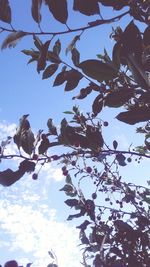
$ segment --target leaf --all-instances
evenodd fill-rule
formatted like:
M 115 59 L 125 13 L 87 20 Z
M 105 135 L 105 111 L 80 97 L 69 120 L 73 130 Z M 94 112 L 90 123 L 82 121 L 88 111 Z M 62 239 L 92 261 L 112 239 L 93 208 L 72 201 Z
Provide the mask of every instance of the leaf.
M 9 1 L 7 0 L 0 0 L 0 20 L 2 20 L 2 21 L 7 23 L 11 23 L 11 7 L 10 9 Z
M 62 113 L 67 114 L 73 115 L 75 113 L 71 111 L 65 111 Z
M 134 94 L 134 91 L 129 88 L 121 87 L 120 86 L 117 90 L 108 92 L 108 93 L 104 99 L 104 105 L 110 107 L 120 107 L 126 103 Z
M 50 11 L 55 19 L 64 24 L 66 24 L 68 17 L 67 1 L 65 0 L 45 0 L 45 2 L 48 6 Z
M 53 49 L 53 53 L 57 55 L 58 56 L 59 56 L 61 49 L 61 44 L 59 38 L 55 43 Z
M 141 58 L 142 52 L 142 39 L 140 31 L 136 25 L 135 25 L 133 21 L 131 21 L 126 28 L 122 35 L 121 40 L 123 50 L 125 55 L 135 53 L 136 57 Z M 141 59 L 140 60 L 141 62 Z
M 94 116 L 97 116 L 98 113 L 100 113 L 103 107 L 103 95 L 101 94 L 99 94 L 95 99 L 92 105 L 92 109 Z
M 72 208 L 73 207 L 78 205 L 79 203 L 77 199 L 67 199 L 65 202 L 65 204 Z
M 92 15 L 98 14 L 100 13 L 99 6 L 97 0 L 81 0 L 83 1 L 78 0 L 74 0 L 73 10 L 74 9 L 76 11 L 78 11 L 85 15 L 89 16 Z
M 24 174 L 24 173 L 18 170 L 19 171 L 15 171 L 15 172 L 10 169 L 8 169 L 2 172 L 0 172 L 0 184 L 4 186 L 10 186 L 20 179 Z
M 119 71 L 120 65 L 121 59 L 120 61 L 121 53 L 121 46 L 120 42 L 117 42 L 114 46 L 113 48 L 112 59 L 114 65 Z
M 88 76 L 100 82 L 105 81 L 111 80 L 117 76 L 117 73 L 111 65 L 107 63 L 103 63 L 102 61 L 96 60 L 87 60 L 82 62 L 81 62 L 78 67 L 82 69 L 83 73 L 84 73 Z
M 80 62 L 80 54 L 76 48 L 73 48 L 71 51 L 73 64 L 74 64 L 77 68 Z
M 148 107 L 138 107 L 136 108 L 135 108 L 131 110 L 124 112 L 119 113 L 116 117 L 117 119 L 121 121 L 129 124 L 132 125 L 139 122 L 146 121 L 150 120 L 150 108 Z
M 122 154 L 120 153 L 116 155 L 116 160 L 117 160 L 119 165 L 121 166 L 125 166 L 128 164 L 125 163 L 126 157 Z
M 76 227 L 77 228 L 82 230 L 82 231 L 86 230 L 87 226 L 91 223 L 87 220 L 85 220 L 82 224 Z
M 40 154 L 44 154 L 50 146 L 50 143 L 48 138 L 46 136 L 41 142 L 41 143 L 38 148 L 39 155 Z
M 116 150 L 118 146 L 118 143 L 115 139 L 113 142 L 113 148 Z
M 52 135 L 57 135 L 57 130 L 54 124 L 53 123 L 52 119 L 50 117 L 47 122 L 48 130 L 49 128 L 49 133 Z
M 44 69 L 45 69 L 47 56 L 48 50 L 50 44 L 50 40 L 47 41 L 43 44 L 41 48 L 39 57 L 37 65 L 37 72 L 39 72 Z
M 18 41 L 23 37 L 27 35 L 26 33 L 22 31 L 17 31 L 19 32 L 14 32 L 8 35 L 2 44 L 1 49 L 6 49 L 7 47 L 10 48 L 15 47 Z
M 33 132 L 32 133 L 31 128 L 27 129 L 29 130 L 25 130 L 25 129 L 21 131 L 20 142 L 20 144 L 22 148 L 27 154 L 31 155 L 33 151 L 34 147 L 34 142 L 35 140 Z
M 123 8 L 123 7 L 128 5 L 128 0 L 118 0 L 120 1 L 116 0 L 98 0 L 98 3 L 99 1 L 102 5 L 106 6 L 110 6 L 114 8 L 115 10 L 119 10 Z
M 34 34 L 33 36 L 34 42 L 35 45 L 38 50 L 41 50 L 43 44 L 42 41 L 38 38 L 39 37 Z
M 150 25 L 145 29 L 143 37 L 143 41 L 145 46 L 149 46 L 150 44 Z
M 83 88 L 79 91 L 81 92 L 76 96 L 72 98 L 73 100 L 76 99 L 83 99 L 89 95 L 91 93 L 92 89 L 90 86 L 85 87 L 87 88 Z
M 42 0 L 32 0 L 31 12 L 32 16 L 35 21 L 35 22 L 39 24 L 41 21 L 41 16 L 40 11 L 42 3 Z
M 64 83 L 67 79 L 67 74 L 66 76 L 67 71 L 61 71 L 56 77 L 54 81 L 53 86 L 58 86 Z
M 44 71 L 42 77 L 42 79 L 46 79 L 52 76 L 57 70 L 59 65 L 57 64 L 52 64 L 48 66 Z
M 77 87 L 77 86 L 79 82 L 83 77 L 83 76 L 79 71 L 75 70 L 71 70 L 66 72 L 67 78 L 67 82 L 65 87 L 65 91 L 70 91 Z

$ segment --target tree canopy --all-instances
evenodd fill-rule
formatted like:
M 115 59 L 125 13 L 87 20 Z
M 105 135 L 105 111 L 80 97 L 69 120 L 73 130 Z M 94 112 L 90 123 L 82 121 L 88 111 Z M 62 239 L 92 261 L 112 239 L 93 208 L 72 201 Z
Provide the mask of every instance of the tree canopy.
M 0 0 L 0 32 L 7 35 L 0 46 L 2 50 L 15 47 L 20 40 L 24 41 L 28 35 L 31 39 L 32 48 L 26 48 L 21 51 L 28 59 L 28 64 L 34 62 L 37 73 L 41 75 L 42 79 L 52 79 L 53 87 L 62 86 L 67 93 L 79 88 L 80 92 L 72 98 L 81 102 L 94 92 L 97 93 L 95 99 L 91 101 L 91 112 L 82 112 L 77 105 L 72 104 L 72 110 L 64 111 L 65 117 L 61 120 L 59 128 L 55 126 L 52 118 L 47 118 L 47 131 L 39 130 L 36 135 L 31 127 L 28 114 L 21 115 L 15 135 L 6 137 L 1 143 L 0 150 L 0 158 L 7 161 L 19 158 L 20 162 L 15 172 L 9 168 L 0 172 L 0 184 L 5 187 L 10 186 L 22 178 L 25 173 L 32 174 L 33 181 L 38 179 L 37 166 L 43 166 L 54 161 L 61 163 L 62 172 L 65 178 L 65 185 L 59 190 L 64 192 L 66 196 L 65 204 L 73 210 L 67 219 L 68 221 L 80 218 L 80 224 L 76 223 L 79 230 L 79 237 L 83 250 L 83 266 L 88 267 L 148 267 L 150 263 L 150 197 L 149 180 L 146 187 L 141 184 L 136 184 L 126 181 L 122 174 L 126 166 L 130 164 L 131 172 L 135 160 L 139 162 L 143 159 L 150 159 L 150 25 L 150 13 L 149 0 L 76 0 L 72 1 L 62 0 L 32 0 L 30 8 L 32 18 L 37 25 L 37 31 L 24 31 L 21 24 L 14 27 L 13 22 L 13 10 L 8 0 Z M 136 132 L 144 136 L 144 143 L 136 147 L 130 147 L 126 150 L 120 150 L 118 140 L 113 140 L 112 145 L 108 144 L 103 131 L 111 123 L 107 117 L 105 121 L 101 119 L 101 111 L 107 109 L 115 108 L 119 110 L 115 119 L 131 126 L 143 122 L 136 127 Z M 106 24 L 112 26 L 112 31 L 109 37 L 112 41 L 112 52 L 104 49 L 104 53 L 95 55 L 95 58 L 88 58 L 81 60 L 83 51 L 78 48 L 84 34 L 88 35 L 88 31 Z M 43 18 L 48 11 L 50 16 L 60 24 L 60 30 L 55 30 L 51 24 L 51 31 L 44 31 Z M 82 16 L 82 26 L 69 26 L 72 16 Z M 14 142 L 18 149 L 18 154 L 5 154 L 5 148 Z M 63 37 L 68 34 L 74 34 L 71 42 L 65 49 L 62 45 Z M 91 185 L 91 197 L 86 198 L 85 188 L 82 183 Z M 118 26 L 114 28 L 113 23 L 120 21 L 128 16 L 123 28 Z M 10 261 L 4 265 L 10 267 L 18 266 L 17 261 Z M 84 88 L 80 87 L 80 83 L 83 79 L 88 83 Z M 46 267 L 57 267 L 55 260 Z M 113 16 L 105 18 L 103 14 L 108 12 Z M 51 148 L 56 148 L 56 154 L 51 154 Z M 96 35 L 94 41 L 98 40 Z M 66 61 L 69 54 L 70 59 Z

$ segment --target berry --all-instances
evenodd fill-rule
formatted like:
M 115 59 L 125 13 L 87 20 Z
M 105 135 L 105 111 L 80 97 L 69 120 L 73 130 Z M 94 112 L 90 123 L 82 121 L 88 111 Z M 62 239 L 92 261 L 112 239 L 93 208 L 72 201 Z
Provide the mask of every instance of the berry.
M 59 156 L 57 155 L 53 155 L 52 158 L 54 160 L 58 160 L 59 158 Z
M 95 193 L 93 193 L 92 196 L 93 199 L 96 199 L 97 198 L 97 194 Z
M 92 169 L 89 165 L 86 169 L 87 172 L 90 173 L 92 172 Z
M 34 154 L 32 158 L 34 160 L 38 160 L 38 155 L 36 154 Z
M 109 125 L 107 121 L 104 121 L 103 124 L 106 128 L 108 125 Z
M 38 178 L 38 174 L 36 173 L 35 172 L 32 176 L 32 177 L 33 180 L 37 180 Z
M 68 170 L 64 170 L 66 171 L 63 171 L 63 175 L 66 176 L 68 175 Z
M 74 166 L 76 165 L 76 161 L 72 161 L 71 163 L 73 167 Z
M 127 158 L 127 160 L 129 163 L 133 160 L 131 158 Z

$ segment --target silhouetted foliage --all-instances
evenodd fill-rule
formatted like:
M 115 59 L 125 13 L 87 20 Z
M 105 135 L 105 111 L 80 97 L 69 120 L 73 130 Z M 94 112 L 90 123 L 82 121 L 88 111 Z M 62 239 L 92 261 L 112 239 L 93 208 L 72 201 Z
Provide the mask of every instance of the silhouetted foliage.
M 73 99 L 83 100 L 95 91 L 97 95 L 91 104 L 92 112 L 82 113 L 77 106 L 73 106 L 72 110 L 64 112 L 66 116 L 72 116 L 71 119 L 64 118 L 57 129 L 50 117 L 47 122 L 47 132 L 39 131 L 36 137 L 31 129 L 27 114 L 22 116 L 15 135 L 1 142 L 0 157 L 8 160 L 16 157 L 23 160 L 16 171 L 9 169 L 0 172 L 0 185 L 9 186 L 18 181 L 25 173 L 31 173 L 33 180 L 39 179 L 35 169 L 56 160 L 62 164 L 62 172 L 65 178 L 65 184 L 61 189 L 66 195 L 65 204 L 73 210 L 66 220 L 78 220 L 83 221 L 77 227 L 79 231 L 79 238 L 83 248 L 83 266 L 104 267 L 150 267 L 150 216 L 149 212 L 150 196 L 150 189 L 141 185 L 136 185 L 131 182 L 125 182 L 119 172 L 120 168 L 133 163 L 134 159 L 139 161 L 145 158 L 150 158 L 150 62 L 150 29 L 149 0 L 130 1 L 126 0 L 74 0 L 71 8 L 67 0 L 56 1 L 52 0 L 32 0 L 31 13 L 33 19 L 39 27 L 39 32 L 28 32 L 13 28 L 11 24 L 12 18 L 12 10 L 8 0 L 0 0 L 0 20 L 8 25 L 8 28 L 0 25 L 1 31 L 9 33 L 3 42 L 1 48 L 4 49 L 14 47 L 18 41 L 26 36 L 33 38 L 33 48 L 22 50 L 22 53 L 29 57 L 28 63 L 36 62 L 36 69 L 38 73 L 42 73 L 42 79 L 53 79 L 53 87 L 62 85 L 65 91 L 75 90 L 77 86 L 81 91 Z M 116 116 L 116 120 L 132 125 L 145 121 L 145 126 L 137 127 L 137 132 L 145 135 L 144 145 L 124 151 L 118 149 L 119 141 L 114 139 L 110 147 L 102 131 L 104 127 L 109 127 L 108 121 L 104 121 L 96 117 L 105 107 L 112 108 L 121 108 L 125 109 Z M 120 20 L 127 15 L 131 17 L 124 30 L 120 27 L 112 28 L 111 38 L 113 42 L 112 57 L 104 48 L 104 54 L 97 55 L 97 59 L 89 58 L 81 61 L 79 55 L 83 53 L 77 49 L 77 45 L 81 38 L 83 33 L 89 29 Z M 66 25 L 66 30 L 61 32 L 52 32 L 48 34 L 41 30 L 42 10 L 44 4 L 56 21 Z M 78 12 L 82 15 L 89 16 L 89 23 L 83 27 L 71 29 L 67 23 L 71 12 Z M 63 59 L 61 45 L 62 34 L 68 34 L 78 32 L 66 49 L 66 57 L 70 52 L 72 63 L 69 64 Z M 87 199 L 81 181 L 87 179 L 93 183 L 91 197 Z M 104 7 L 114 9 L 119 14 L 112 18 L 103 19 L 102 12 Z M 14 155 L 6 155 L 3 150 L 13 142 L 17 144 L 18 154 Z M 59 153 L 52 155 L 49 150 L 54 146 L 68 148 L 68 153 Z M 6 262 L 5 267 L 18 267 L 17 261 Z M 89 85 L 80 88 L 80 82 L 84 78 Z M 58 267 L 57 262 L 53 261 L 46 267 Z M 48 35 L 44 43 L 39 37 Z M 92 15 L 97 15 L 98 19 L 92 21 Z M 103 200 L 103 205 L 99 205 L 101 196 Z M 52 45 L 52 38 L 56 38 L 54 45 Z

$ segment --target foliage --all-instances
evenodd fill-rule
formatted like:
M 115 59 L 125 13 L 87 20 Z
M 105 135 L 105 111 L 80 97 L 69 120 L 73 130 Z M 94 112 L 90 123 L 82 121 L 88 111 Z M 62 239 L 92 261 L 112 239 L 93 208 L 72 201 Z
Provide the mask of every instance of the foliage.
M 3 49 L 14 47 L 20 39 L 30 35 L 33 39 L 34 46 L 31 50 L 25 49 L 21 52 L 30 58 L 28 63 L 36 62 L 37 73 L 42 73 L 42 79 L 54 78 L 53 87 L 65 84 L 64 91 L 71 91 L 80 86 L 80 81 L 85 78 L 89 84 L 85 87 L 80 89 L 80 93 L 72 98 L 82 100 L 94 91 L 97 95 L 92 104 L 92 113 L 83 114 L 76 105 L 71 110 L 63 113 L 73 117 L 69 120 L 65 118 L 60 122 L 59 130 L 53 123 L 52 117 L 47 120 L 47 132 L 39 130 L 37 135 L 33 134 L 28 118 L 28 114 L 21 117 L 15 135 L 1 142 L 0 151 L 1 160 L 19 158 L 21 161 L 17 170 L 6 169 L 0 173 L 0 185 L 9 186 L 18 181 L 26 173 L 31 173 L 33 180 L 38 179 L 37 167 L 55 161 L 62 163 L 62 172 L 65 178 L 65 185 L 59 190 L 64 192 L 67 197 L 65 204 L 74 210 L 73 214 L 69 214 L 67 221 L 80 218 L 83 222 L 77 226 L 79 230 L 79 238 L 83 248 L 83 266 L 104 267 L 122 267 L 129 266 L 146 267 L 150 265 L 150 217 L 149 213 L 150 191 L 148 187 L 125 182 L 119 172 L 124 166 L 131 164 L 134 159 L 139 161 L 143 158 L 150 158 L 150 90 L 150 33 L 149 0 L 132 1 L 124 0 L 106 0 L 73 0 L 73 10 L 69 10 L 69 1 L 65 0 L 58 1 L 48 0 L 32 0 L 31 13 L 33 19 L 39 27 L 39 32 L 28 32 L 16 29 L 12 25 L 12 11 L 8 0 L 0 0 L 0 20 L 8 25 L 8 28 L 0 26 L 1 32 L 9 32 L 1 47 Z M 125 110 L 117 115 L 116 119 L 130 125 L 142 122 L 146 123 L 144 127 L 138 127 L 137 132 L 145 135 L 144 145 L 125 151 L 118 150 L 118 141 L 114 140 L 110 147 L 103 136 L 103 128 L 109 126 L 107 121 L 103 121 L 96 116 L 106 107 L 111 108 L 121 107 Z M 86 59 L 80 62 L 80 53 L 76 46 L 81 39 L 83 33 L 89 29 L 114 22 L 129 14 L 132 20 L 126 25 L 124 30 L 119 27 L 113 28 L 111 37 L 114 43 L 111 58 L 105 49 L 103 55 L 99 54 L 96 59 Z M 54 19 L 66 26 L 67 31 L 45 33 L 41 30 L 42 12 L 43 4 L 47 8 Z M 83 15 L 88 16 L 98 15 L 99 19 L 91 21 L 86 26 L 76 29 L 69 29 L 68 20 L 70 12 L 79 12 Z M 78 32 L 66 49 L 66 55 L 71 54 L 72 63 L 70 65 L 62 59 L 62 48 L 60 36 L 67 33 Z M 107 19 L 102 18 L 103 7 L 107 8 L 111 7 L 120 14 L 115 17 Z M 85 179 L 93 184 L 93 191 L 90 198 L 86 197 L 82 183 Z M 19 150 L 17 155 L 5 155 L 5 147 L 14 142 Z M 62 146 L 69 149 L 67 153 L 51 155 L 51 147 L 56 147 Z M 49 254 L 54 261 L 47 266 L 58 267 L 57 262 L 51 253 Z M 40 36 L 50 36 L 48 40 L 42 41 Z M 138 26 L 140 22 L 144 27 L 143 33 Z M 104 205 L 99 205 L 101 196 L 104 200 Z M 56 41 L 52 46 L 52 38 Z M 125 7 L 127 11 L 123 12 Z

